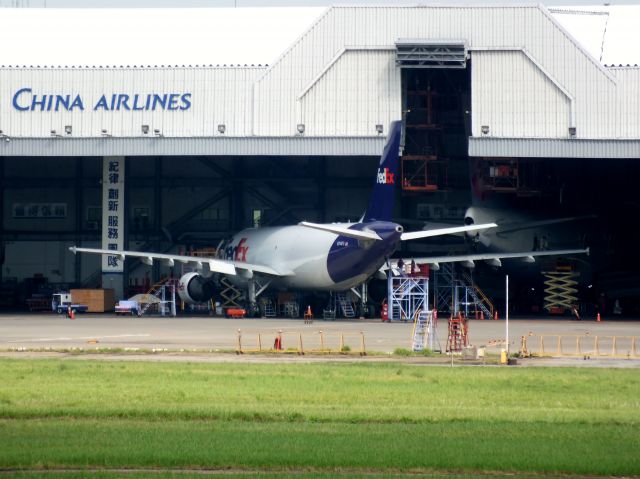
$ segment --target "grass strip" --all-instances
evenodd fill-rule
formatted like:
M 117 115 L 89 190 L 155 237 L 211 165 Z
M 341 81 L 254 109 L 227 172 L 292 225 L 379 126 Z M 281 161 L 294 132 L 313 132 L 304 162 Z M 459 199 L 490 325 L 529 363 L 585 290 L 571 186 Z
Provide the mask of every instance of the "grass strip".
M 541 475 L 576 474 L 602 476 L 640 474 L 640 397 L 640 378 L 633 370 L 422 367 L 392 364 L 224 364 L 86 361 L 75 359 L 51 360 L 0 360 L 0 467 L 31 469 L 64 468 L 115 469 L 119 468 L 202 469 L 310 472 L 318 474 L 346 471 L 348 477 L 402 473 L 465 474 L 476 476 L 484 472 Z
M 56 417 L 101 417 L 181 419 L 240 419 L 248 421 L 383 422 L 422 422 L 483 419 L 500 421 L 506 418 L 523 422 L 579 422 L 599 424 L 640 424 L 640 376 L 633 370 L 542 368 L 458 368 L 384 364 L 219 364 L 89 361 L 67 360 L 0 360 L 0 417 L 11 418 Z
M 191 421 L 154 422 L 131 420 L 25 420 L 0 420 L 1 467 L 24 467 L 61 468 L 65 467 L 116 468 L 154 467 L 167 468 L 244 468 L 261 470 L 288 469 L 387 471 L 499 471 L 548 474 L 565 473 L 600 475 L 632 475 L 640 471 L 640 458 L 637 453 L 640 442 L 634 426 L 609 426 L 582 424 L 542 424 L 492 423 L 484 421 L 422 424 L 365 424 L 253 423 L 230 421 L 195 422 Z

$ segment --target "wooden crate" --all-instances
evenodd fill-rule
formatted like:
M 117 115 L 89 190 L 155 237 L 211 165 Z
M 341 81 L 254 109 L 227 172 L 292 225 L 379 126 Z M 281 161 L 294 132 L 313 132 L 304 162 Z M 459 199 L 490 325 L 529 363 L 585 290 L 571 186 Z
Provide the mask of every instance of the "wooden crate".
M 113 289 L 71 289 L 70 293 L 71 293 L 73 303 L 87 305 L 88 309 L 88 312 L 109 312 L 114 310 L 115 306 L 115 295 Z

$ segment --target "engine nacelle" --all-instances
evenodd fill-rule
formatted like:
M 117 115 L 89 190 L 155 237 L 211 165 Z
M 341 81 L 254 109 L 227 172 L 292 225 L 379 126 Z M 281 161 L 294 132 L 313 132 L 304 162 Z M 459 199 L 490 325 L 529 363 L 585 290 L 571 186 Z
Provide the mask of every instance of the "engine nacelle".
M 183 301 L 189 304 L 201 303 L 206 302 L 213 298 L 216 291 L 215 284 L 212 278 L 206 278 L 195 272 L 184 274 L 180 279 L 178 285 L 178 295 Z

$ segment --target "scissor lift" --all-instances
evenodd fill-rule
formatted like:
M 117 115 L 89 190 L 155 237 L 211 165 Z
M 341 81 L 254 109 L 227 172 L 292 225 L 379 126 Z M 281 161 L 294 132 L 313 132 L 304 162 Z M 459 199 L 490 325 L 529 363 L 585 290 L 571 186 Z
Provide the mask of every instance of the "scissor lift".
M 544 283 L 545 287 L 544 307 L 549 313 L 556 314 L 562 314 L 577 304 L 578 300 L 576 293 L 578 292 L 577 287 L 578 282 L 575 279 L 579 277 L 579 273 L 573 272 L 571 266 L 557 266 L 555 271 L 542 271 L 546 279 Z

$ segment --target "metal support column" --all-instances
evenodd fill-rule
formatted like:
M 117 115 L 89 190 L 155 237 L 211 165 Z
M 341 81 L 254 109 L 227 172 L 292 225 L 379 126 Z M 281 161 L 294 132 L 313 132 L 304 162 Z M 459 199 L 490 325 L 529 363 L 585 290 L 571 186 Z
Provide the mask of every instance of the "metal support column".
M 123 202 L 124 206 L 123 218 L 124 222 L 123 228 L 124 240 L 124 249 L 129 250 L 129 242 L 130 206 L 130 196 L 131 186 L 128 181 L 125 181 L 124 186 L 124 191 L 125 197 Z M 125 267 L 122 274 L 122 296 L 124 299 L 129 282 L 130 270 Z M 128 157 L 124 157 L 125 178 L 131 178 L 130 169 L 130 161 Z
M 154 251 L 160 251 L 160 239 L 162 236 L 162 211 L 163 207 L 162 198 L 162 157 L 157 157 L 154 161 L 155 165 L 154 192 L 154 203 L 153 207 L 155 238 L 155 246 Z M 155 283 L 159 281 L 160 277 L 160 261 L 154 261 L 152 268 L 152 282 Z
M 327 161 L 326 157 L 321 157 L 319 160 L 319 164 L 318 166 L 320 170 L 317 180 L 318 190 L 318 220 L 321 224 L 326 222 L 326 200 L 327 174 L 326 170 L 327 166 Z
M 81 157 L 76 158 L 75 179 L 75 238 L 74 245 L 82 247 L 83 212 L 83 158 Z M 79 254 L 74 254 L 74 281 L 77 285 L 81 285 L 82 257 L 83 255 Z
M 2 282 L 3 274 L 3 269 L 5 257 L 5 246 L 2 238 L 4 238 L 4 181 L 5 161 L 4 157 L 0 157 L 0 282 Z
M 234 162 L 233 167 L 233 178 L 232 182 L 233 186 L 232 195 L 232 202 L 231 207 L 233 222 L 233 230 L 238 231 L 242 230 L 245 226 L 244 203 L 244 185 L 242 181 L 237 178 L 240 178 L 243 172 L 244 158 L 239 156 Z

